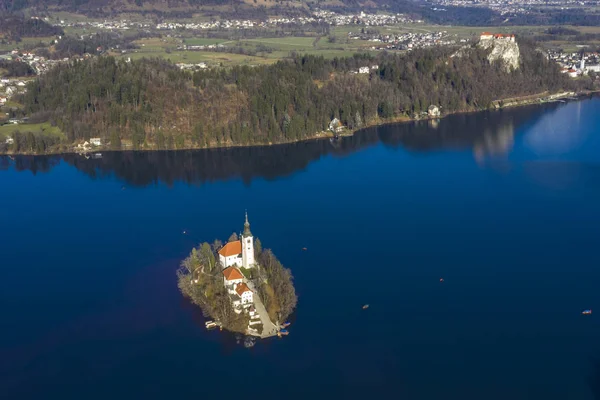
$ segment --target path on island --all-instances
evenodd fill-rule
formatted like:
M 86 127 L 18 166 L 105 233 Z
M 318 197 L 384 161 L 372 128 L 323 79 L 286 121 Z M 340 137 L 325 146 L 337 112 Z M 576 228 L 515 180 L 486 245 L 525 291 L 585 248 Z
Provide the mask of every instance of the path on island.
M 260 317 L 261 321 L 263 325 L 263 331 L 260 337 L 263 338 L 274 336 L 277 334 L 278 327 L 270 320 L 268 313 L 261 299 L 260 298 L 253 282 L 246 280 L 247 286 L 254 292 L 253 298 L 256 311 Z

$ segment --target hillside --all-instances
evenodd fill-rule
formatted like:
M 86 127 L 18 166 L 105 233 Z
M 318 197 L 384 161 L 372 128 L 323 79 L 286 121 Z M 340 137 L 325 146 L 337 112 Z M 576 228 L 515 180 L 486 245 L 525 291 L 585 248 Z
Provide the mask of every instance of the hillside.
M 13 40 L 26 36 L 29 37 L 44 37 L 64 34 L 63 29 L 51 25 L 41 19 L 33 18 L 26 18 L 16 15 L 0 15 L 0 36 L 6 37 Z
M 161 18 L 189 18 L 196 13 L 212 17 L 219 16 L 233 18 L 249 18 L 264 17 L 265 14 L 278 16 L 305 15 L 316 8 L 327 9 L 343 13 L 365 11 L 378 11 L 407 14 L 436 24 L 476 26 L 521 25 L 544 25 L 567 24 L 587 26 L 598 26 L 600 22 L 600 13 L 596 8 L 587 6 L 568 8 L 536 6 L 531 7 L 527 13 L 517 13 L 505 14 L 485 6 L 459 6 L 444 4 L 442 13 L 431 1 L 421 0 L 0 0 L 0 12 L 5 11 L 14 12 L 30 8 L 36 14 L 60 11 L 73 12 L 95 17 L 117 17 L 122 14 L 140 14 L 146 16 L 152 15 Z
M 521 64 L 518 70 L 509 73 L 502 63 L 488 63 L 489 53 L 476 47 L 469 49 L 461 58 L 452 58 L 453 48 L 438 48 L 414 51 L 405 56 L 383 54 L 376 58 L 364 55 L 340 59 L 326 60 L 320 57 L 306 56 L 268 66 L 209 70 L 188 73 L 163 60 L 118 61 L 110 57 L 102 57 L 55 68 L 29 85 L 27 94 L 20 99 L 28 115 L 35 121 L 44 120 L 58 126 L 67 136 L 66 144 L 94 137 L 102 137 L 116 149 L 127 143 L 139 149 L 191 148 L 288 142 L 314 137 L 316 133 L 328 130 L 330 121 L 335 117 L 351 130 L 368 124 L 412 117 L 427 110 L 430 105 L 437 105 L 446 113 L 488 108 L 494 100 L 549 91 L 556 91 L 572 87 L 573 83 L 560 73 L 556 65 L 548 61 L 528 44 L 521 44 Z M 353 73 L 363 66 L 369 66 L 369 74 Z M 23 148 L 14 150 L 27 151 L 27 143 L 18 141 Z

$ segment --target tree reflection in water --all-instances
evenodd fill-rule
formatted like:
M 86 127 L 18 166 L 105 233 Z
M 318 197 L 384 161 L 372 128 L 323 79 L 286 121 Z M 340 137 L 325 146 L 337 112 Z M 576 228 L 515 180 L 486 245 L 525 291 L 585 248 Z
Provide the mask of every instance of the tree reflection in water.
M 241 178 L 248 185 L 255 177 L 270 180 L 289 175 L 305 168 L 311 163 L 325 156 L 344 156 L 380 143 L 386 147 L 403 149 L 410 152 L 425 152 L 429 151 L 471 149 L 478 162 L 489 156 L 507 153 L 511 149 L 515 130 L 525 123 L 530 123 L 560 106 L 559 102 L 540 106 L 527 107 L 508 110 L 453 115 L 438 121 L 420 121 L 367 128 L 350 137 L 343 138 L 333 143 L 329 140 L 315 140 L 291 144 L 268 146 L 197 150 L 136 152 L 130 151 L 102 153 L 102 159 L 86 158 L 76 154 L 68 154 L 53 156 L 16 156 L 11 159 L 7 156 L 0 156 L 0 169 L 13 168 L 18 171 L 48 172 L 62 161 L 85 173 L 93 179 L 114 176 L 130 185 L 144 186 L 160 182 L 169 185 L 179 182 L 195 184 Z

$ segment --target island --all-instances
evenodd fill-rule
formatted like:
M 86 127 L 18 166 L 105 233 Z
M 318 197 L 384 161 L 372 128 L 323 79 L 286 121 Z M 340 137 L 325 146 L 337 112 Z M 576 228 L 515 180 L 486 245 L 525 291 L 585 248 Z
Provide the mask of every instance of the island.
M 205 316 L 213 319 L 216 326 L 229 331 L 262 338 L 286 334 L 287 319 L 296 307 L 297 298 L 293 284 L 293 277 L 290 270 L 285 268 L 269 249 L 263 249 L 260 240 L 254 238 L 250 230 L 250 224 L 246 213 L 243 232 L 238 235 L 234 232 L 226 243 L 216 240 L 211 244 L 205 242 L 193 249 L 188 257 L 183 260 L 177 272 L 179 290 L 193 303 L 201 308 Z M 207 327 L 214 325 L 208 322 Z

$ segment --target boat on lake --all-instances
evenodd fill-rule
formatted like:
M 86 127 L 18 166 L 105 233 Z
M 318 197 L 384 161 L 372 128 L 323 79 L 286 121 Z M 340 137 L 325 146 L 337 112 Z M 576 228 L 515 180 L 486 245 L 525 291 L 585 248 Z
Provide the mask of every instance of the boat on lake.
M 205 324 L 206 328 L 209 329 L 215 328 L 219 325 L 213 321 L 207 321 Z
M 362 306 L 363 311 L 364 310 L 369 308 L 369 304 L 366 304 Z
M 592 310 L 590 309 L 585 309 L 587 310 L 583 310 L 582 313 L 584 315 L 590 315 L 592 314 Z
M 287 327 L 292 324 L 290 322 L 286 322 L 282 324 L 282 328 L 286 328 Z

